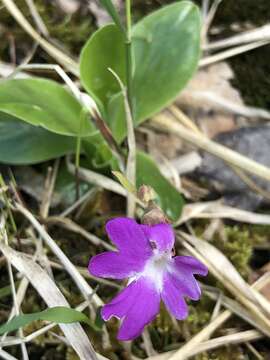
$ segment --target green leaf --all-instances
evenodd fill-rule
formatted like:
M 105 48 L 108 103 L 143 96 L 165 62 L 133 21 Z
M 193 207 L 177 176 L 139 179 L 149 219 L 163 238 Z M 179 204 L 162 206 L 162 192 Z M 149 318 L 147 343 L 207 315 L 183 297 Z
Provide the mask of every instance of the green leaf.
M 164 7 L 146 17 L 134 26 L 132 33 L 133 48 L 136 66 L 133 83 L 133 88 L 135 95 L 135 119 L 137 124 L 159 111 L 171 102 L 179 93 L 184 87 L 193 74 L 197 66 L 200 54 L 200 16 L 198 7 L 191 2 L 187 1 L 182 1 Z
M 94 326 L 86 315 L 74 309 L 66 307 L 61 306 L 50 308 L 40 312 L 29 314 L 25 314 L 13 317 L 8 323 L 3 324 L 0 328 L 0 335 L 16 330 L 29 324 L 35 321 L 41 320 L 54 322 L 58 324 L 61 323 L 65 323 L 65 324 L 77 322 L 83 322 L 87 324 L 92 327 Z
M 81 80 L 84 87 L 96 101 L 103 115 L 107 106 L 108 102 L 112 96 L 120 91 L 119 84 L 109 69 L 110 68 L 118 74 L 124 84 L 126 83 L 125 56 L 124 35 L 115 24 L 109 24 L 98 30 L 93 34 L 85 45 L 81 53 L 80 60 L 80 70 Z
M 137 161 L 137 188 L 144 184 L 149 185 L 154 189 L 157 195 L 157 201 L 160 206 L 170 219 L 174 221 L 178 220 L 181 214 L 182 209 L 183 205 L 183 199 L 180 193 L 176 189 L 161 173 L 157 166 L 153 160 L 150 156 L 143 152 L 137 152 L 136 163 Z
M 7 114 L 0 112 L 0 162 L 11 164 L 32 164 L 37 163 L 65 155 L 65 154 L 74 152 L 75 148 L 75 138 L 61 135 L 55 134 L 37 126 L 33 126 L 25 122 L 19 120 Z
M 112 18 L 117 26 L 118 26 L 120 30 L 124 32 L 125 31 L 122 24 L 121 20 L 117 11 L 114 5 L 111 0 L 100 0 L 100 1 L 104 8 L 105 8 Z
M 200 54 L 200 16 L 198 8 L 191 1 L 182 1 L 164 7 L 144 18 L 132 28 L 132 39 L 135 68 L 133 76 L 134 116 L 134 123 L 137 125 L 162 109 L 175 99 L 191 77 L 196 69 Z M 116 80 L 107 68 L 112 68 L 126 85 L 125 72 L 125 40 L 121 31 L 114 25 L 107 25 L 95 33 L 86 44 L 81 55 L 80 71 L 83 85 L 86 89 L 96 100 L 102 114 L 110 126 L 114 136 L 119 142 L 125 137 L 126 133 L 125 111 L 123 105 L 123 98 Z
M 40 78 L 29 78 L 25 79 L 20 79 L 8 80 L 1 83 L 0 88 L 0 111 L 7 113 L 33 125 L 42 127 L 52 132 L 63 135 L 74 136 L 79 135 L 80 125 L 80 115 L 82 108 L 80 104 L 64 87 L 53 81 Z M 85 128 L 84 136 L 90 135 L 95 130 L 92 124 L 88 122 Z

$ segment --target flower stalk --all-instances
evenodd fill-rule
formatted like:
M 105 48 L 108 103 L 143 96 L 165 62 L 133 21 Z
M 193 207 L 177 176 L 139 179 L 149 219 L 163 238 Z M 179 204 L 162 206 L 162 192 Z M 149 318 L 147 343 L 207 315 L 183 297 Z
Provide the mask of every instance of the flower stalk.
M 132 49 L 131 28 L 132 27 L 131 14 L 131 0 L 126 0 L 126 66 L 127 88 L 127 96 L 131 114 L 133 120 L 134 115 L 133 112 L 133 103 L 132 84 L 132 72 L 133 68 Z

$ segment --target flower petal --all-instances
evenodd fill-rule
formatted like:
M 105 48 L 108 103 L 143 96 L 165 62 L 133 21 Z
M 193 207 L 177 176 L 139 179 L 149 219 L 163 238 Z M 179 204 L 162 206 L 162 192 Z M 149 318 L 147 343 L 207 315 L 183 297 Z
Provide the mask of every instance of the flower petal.
M 186 272 L 182 273 L 175 271 L 177 272 L 169 273 L 168 274 L 169 279 L 182 296 L 188 296 L 190 299 L 195 300 L 199 300 L 199 299 L 201 295 L 201 291 L 199 286 L 196 280 L 192 274 L 193 273 Z
M 208 272 L 208 271 L 207 267 L 198 260 L 195 258 L 191 256 L 177 256 L 173 259 L 176 266 L 179 270 L 180 272 L 184 270 L 187 270 L 194 274 L 197 274 L 202 276 L 206 276 Z
M 171 280 L 168 274 L 164 275 L 163 289 L 161 293 L 161 297 L 167 309 L 176 319 L 181 320 L 185 319 L 187 317 L 188 313 L 188 309 L 184 299 L 181 295 L 180 291 L 176 288 L 174 284 Z
M 153 226 L 145 225 L 144 224 L 143 229 L 149 241 L 155 244 L 158 250 L 161 252 L 168 250 L 171 251 L 174 245 L 175 239 L 173 230 L 171 225 L 163 223 L 162 224 L 152 225 Z
M 132 283 L 125 288 L 109 303 L 103 306 L 102 310 L 101 311 L 102 318 L 106 321 L 110 319 L 113 315 L 119 319 L 123 318 L 127 313 L 130 308 L 136 300 L 137 294 L 139 289 L 136 281 L 133 281 Z
M 144 278 L 143 277 L 136 281 L 134 285 L 136 288 L 136 297 L 132 296 L 134 300 L 127 312 L 119 331 L 117 338 L 120 340 L 124 341 L 133 339 L 139 336 L 142 332 L 145 326 L 151 322 L 155 318 L 159 311 L 160 300 L 160 296 L 153 285 Z
M 131 257 L 138 258 L 144 258 L 145 260 L 151 255 L 152 251 L 150 244 L 142 229 L 142 225 L 139 225 L 135 220 L 128 218 L 115 218 L 115 219 L 108 221 L 106 225 L 106 231 L 111 240 L 118 248 L 120 252 L 125 254 Z
M 121 279 L 129 277 L 135 275 L 136 272 L 140 272 L 143 268 L 145 264 L 145 259 L 137 257 L 135 258 L 124 255 L 120 253 L 111 251 L 112 252 L 105 252 L 95 256 L 91 258 L 89 264 L 88 269 L 91 274 L 98 277 L 112 278 L 117 279 Z

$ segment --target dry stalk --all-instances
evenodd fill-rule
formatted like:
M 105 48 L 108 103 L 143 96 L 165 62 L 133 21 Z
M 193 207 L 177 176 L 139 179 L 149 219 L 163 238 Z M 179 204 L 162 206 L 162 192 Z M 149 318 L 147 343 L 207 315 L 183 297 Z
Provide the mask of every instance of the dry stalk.
M 114 247 L 103 240 L 99 238 L 95 235 L 90 233 L 70 219 L 61 217 L 59 216 L 52 216 L 46 219 L 46 224 L 51 225 L 49 224 L 54 224 L 62 226 L 73 232 L 79 234 L 89 241 L 92 244 L 96 246 L 102 246 L 108 250 L 115 250 L 115 248 Z
M 179 349 L 175 352 L 170 352 L 161 354 L 155 357 L 152 357 L 148 360 L 169 360 L 167 359 L 174 360 L 184 360 L 188 358 L 197 347 L 204 343 L 215 331 L 227 321 L 233 314 L 230 310 L 225 310 L 220 314 L 197 334 L 190 340 Z M 251 287 L 258 290 L 264 287 L 265 283 L 265 276 L 263 276 L 255 282 Z M 171 358 L 173 354 L 174 358 Z
M 270 40 L 270 25 L 266 25 L 247 31 L 240 34 L 229 37 L 229 38 L 216 41 L 203 46 L 203 50 L 215 50 L 224 48 L 238 45 L 242 45 L 246 43 L 248 43 L 260 41 L 266 41 Z
M 118 75 L 111 69 L 109 69 L 112 73 L 118 82 L 120 86 L 123 95 L 124 101 L 125 110 L 126 118 L 127 133 L 128 153 L 126 167 L 126 176 L 129 182 L 134 185 L 136 184 L 136 143 L 134 127 L 130 105 L 128 100 L 127 91 L 124 85 Z M 136 208 L 136 202 L 133 194 L 127 191 L 127 215 L 130 217 L 134 217 Z
M 266 180 L 270 181 L 270 170 L 269 168 L 230 149 L 207 138 L 206 136 L 195 133 L 191 130 L 187 129 L 177 122 L 164 114 L 160 114 L 153 118 L 152 125 L 159 130 L 163 130 L 174 134 L 196 146 L 203 149 L 208 152 L 222 159 L 230 164 Z
M 203 67 L 232 57 L 260 47 L 269 44 L 269 40 L 261 40 L 245 45 L 238 46 L 234 48 L 230 49 L 208 57 L 202 58 L 199 63 L 199 67 Z
M 16 211 L 17 210 L 28 219 L 37 232 L 38 232 L 43 239 L 47 245 L 60 261 L 63 265 L 80 290 L 83 295 L 87 300 L 93 295 L 93 302 L 98 306 L 104 305 L 102 301 L 96 294 L 92 295 L 94 294 L 93 290 L 72 263 L 46 231 L 42 225 L 36 220 L 32 213 L 22 206 L 16 202 L 15 207 Z

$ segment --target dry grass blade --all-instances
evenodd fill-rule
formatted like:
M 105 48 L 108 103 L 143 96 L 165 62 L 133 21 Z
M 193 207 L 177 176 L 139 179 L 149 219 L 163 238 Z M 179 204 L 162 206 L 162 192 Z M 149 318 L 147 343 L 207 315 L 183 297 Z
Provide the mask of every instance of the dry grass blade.
M 234 48 L 219 53 L 208 57 L 202 58 L 199 63 L 199 67 L 203 67 L 232 57 L 260 47 L 269 44 L 269 40 L 265 40 L 263 41 L 257 41 L 249 44 L 238 46 Z
M 11 355 L 7 352 L 1 349 L 0 350 L 0 356 L 5 360 L 18 360 L 18 359 Z
M 54 164 L 53 168 L 49 168 L 48 171 L 47 178 L 45 182 L 44 194 L 43 195 L 42 201 L 40 207 L 40 216 L 43 218 L 47 218 L 49 213 L 50 206 L 52 198 L 56 180 L 58 172 L 60 161 L 61 160 L 57 159 Z
M 66 68 L 75 75 L 78 76 L 79 72 L 77 63 L 67 55 L 46 40 L 40 35 L 36 31 L 23 15 L 20 10 L 15 3 L 11 0 L 2 0 L 2 2 L 10 13 L 14 18 L 27 33 L 38 43 L 39 43 L 42 48 L 55 59 Z
M 259 118 L 263 119 L 268 120 L 270 119 L 270 112 L 266 110 L 255 107 L 248 106 L 237 103 L 227 99 L 210 90 L 210 91 L 206 90 L 202 91 L 198 90 L 190 90 L 186 89 L 184 93 L 188 97 L 197 101 L 209 103 L 214 109 L 221 110 L 229 113 L 241 115 L 245 117 L 252 118 Z M 186 117 L 186 115 L 178 111 L 178 119 L 180 113 L 182 117 Z
M 236 35 L 226 39 L 224 39 L 210 43 L 203 47 L 203 50 L 212 50 L 224 48 L 232 46 L 241 45 L 252 42 L 270 40 L 270 25 L 264 25 L 264 26 Z
M 32 17 L 40 33 L 47 37 L 49 36 L 49 33 L 47 28 L 41 16 L 40 16 L 33 0 L 25 0 L 27 4 L 30 11 Z
M 20 344 L 23 342 L 26 343 L 30 342 L 34 340 L 41 335 L 51 330 L 55 327 L 58 326 L 56 323 L 50 323 L 46 325 L 33 332 L 25 337 L 23 338 L 11 337 L 0 343 L 2 343 L 4 347 L 12 346 Z M 75 308 L 78 311 L 82 311 L 88 306 L 88 302 L 85 301 L 79 305 Z M 99 360 L 108 360 L 107 358 L 97 353 L 98 354 L 96 354 Z
M 12 293 L 13 303 L 13 308 L 16 316 L 20 314 L 20 305 L 17 300 L 17 296 L 15 284 L 14 277 L 11 264 L 9 260 L 7 258 L 7 266 L 10 283 Z M 27 349 L 25 344 L 20 344 L 21 348 L 22 356 L 23 360 L 29 360 Z M 4 241 L 5 245 L 8 246 L 8 238 L 6 230 L 0 228 Z M 23 336 L 23 330 L 20 328 L 18 332 L 21 337 Z M 1 221 L 4 226 L 5 221 Z M 4 217 L 1 219 L 4 220 Z
M 117 182 L 105 176 L 85 168 L 79 167 L 78 170 L 78 175 L 80 179 L 90 183 L 98 186 L 109 191 L 115 192 L 117 194 L 121 195 L 125 197 L 127 196 L 127 192 L 123 186 L 122 186 Z M 67 165 L 68 169 L 70 173 L 74 175 L 75 173 L 75 166 L 69 161 L 68 160 Z M 135 200 L 140 206 L 145 207 L 145 205 L 133 194 L 130 195 L 133 196 Z
M 250 159 L 243 155 L 211 140 L 210 140 L 205 136 L 195 133 L 191 130 L 187 129 L 177 122 L 164 114 L 159 115 L 154 117 L 151 124 L 159 130 L 163 130 L 176 135 L 183 139 L 204 150 L 243 170 L 255 175 L 266 180 L 270 181 L 270 168 L 258 163 L 254 160 Z
M 192 338 L 176 352 L 170 352 L 164 353 L 154 358 L 153 360 L 162 360 L 169 359 L 173 354 L 177 355 L 177 360 L 183 360 L 189 357 L 189 354 L 203 342 L 208 340 L 211 335 L 231 317 L 232 313 L 230 310 L 225 310 L 214 319 L 198 333 Z M 270 281 L 268 276 L 263 276 L 257 280 L 251 287 L 259 290 L 265 286 L 266 281 Z
M 90 183 L 101 187 L 109 191 L 115 192 L 117 194 L 124 196 L 126 196 L 126 191 L 120 184 L 113 180 L 105 176 L 85 168 L 79 167 L 78 170 L 78 175 L 80 179 Z M 69 161 L 68 160 L 67 165 L 68 169 L 70 173 L 74 175 L 75 173 L 75 166 Z
M 68 258 L 62 251 L 53 239 L 49 235 L 44 228 L 26 208 L 17 203 L 15 206 L 17 210 L 23 214 L 27 218 L 43 239 L 45 243 L 49 246 L 52 252 L 56 255 L 78 287 L 86 299 L 87 300 L 92 296 L 94 302 L 97 306 L 101 306 L 103 303 L 101 299 L 93 291 L 93 290 L 71 262 Z
M 105 279 L 96 277 L 91 275 L 87 269 L 83 267 L 76 267 L 82 276 L 83 276 L 88 279 L 91 279 L 98 283 L 107 285 L 107 286 L 115 288 L 119 290 L 120 289 L 122 289 L 122 286 L 112 281 Z M 63 269 L 65 270 L 63 266 L 60 264 L 56 262 L 52 261 L 50 261 L 50 264 L 52 268 L 59 269 Z
M 212 299 L 216 300 L 220 299 L 221 303 L 228 309 L 233 313 L 235 314 L 253 326 L 264 331 L 264 329 L 259 326 L 256 316 L 245 308 L 242 305 L 226 296 L 218 294 L 214 293 L 216 292 L 208 291 L 206 289 L 205 294 Z
M 69 307 L 69 305 L 65 298 L 48 274 L 28 256 L 26 254 L 20 253 L 14 250 L 2 243 L 0 243 L 0 248 L 3 253 L 15 268 L 26 277 L 49 307 L 60 306 L 65 306 Z M 74 349 L 81 359 L 89 360 L 88 359 L 98 360 L 97 356 L 89 340 L 80 324 L 59 324 L 62 330 L 70 344 Z
M 203 352 L 215 349 L 219 347 L 230 345 L 239 344 L 244 343 L 248 341 L 254 341 L 262 338 L 263 336 L 261 333 L 255 330 L 249 330 L 240 332 L 224 336 L 218 337 L 202 343 L 192 348 L 189 354 L 184 356 L 175 354 L 173 351 L 162 354 L 148 358 L 150 360 L 182 360 L 187 359 L 196 355 Z
M 55 217 L 50 217 L 46 220 L 46 224 L 57 224 L 62 226 L 68 229 L 69 230 L 81 235 L 91 243 L 97 246 L 102 246 L 108 250 L 115 250 L 115 248 L 111 245 L 99 238 L 93 234 L 90 233 L 80 226 L 71 220 L 67 218 L 65 218 L 58 216 L 53 216 Z
M 251 315 L 254 319 L 258 328 L 268 336 L 270 336 L 270 321 L 265 314 L 269 314 L 270 310 L 269 303 L 264 301 L 260 301 L 260 294 L 249 286 L 243 279 L 228 259 L 216 248 L 212 245 L 198 238 L 179 231 L 177 234 L 186 241 L 181 242 L 187 250 L 197 257 L 201 259 L 201 261 L 205 263 L 211 273 L 229 290 Z
M 75 202 L 61 213 L 61 214 L 58 215 L 61 217 L 66 217 L 72 213 L 75 210 L 79 207 L 86 201 L 94 195 L 96 194 L 98 189 L 95 187 L 93 187 L 83 195 Z
M 214 201 L 212 202 L 202 202 L 191 204 L 185 205 L 182 212 L 181 217 L 177 222 L 176 225 L 182 224 L 192 219 L 199 218 L 215 219 L 219 219 L 224 218 L 246 223 L 261 225 L 270 225 L 270 216 L 266 214 L 255 213 L 231 207 L 223 204 L 219 201 Z

